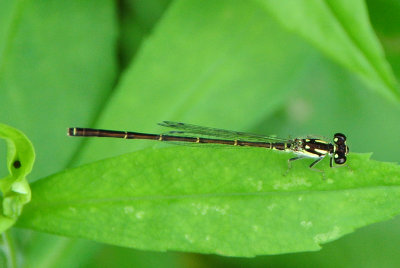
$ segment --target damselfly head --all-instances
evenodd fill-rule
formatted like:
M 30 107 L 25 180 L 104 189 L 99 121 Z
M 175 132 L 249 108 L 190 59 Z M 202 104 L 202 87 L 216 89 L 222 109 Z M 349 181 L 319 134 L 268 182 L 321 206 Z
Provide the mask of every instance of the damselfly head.
M 335 144 L 344 144 L 346 141 L 346 136 L 344 134 L 340 133 L 336 133 L 334 136 L 334 140 Z
M 346 156 L 348 154 L 349 150 L 348 146 L 346 144 L 346 137 L 345 135 L 340 133 L 336 133 L 334 136 L 335 150 L 333 155 L 335 163 L 340 165 L 345 163 L 347 159 Z

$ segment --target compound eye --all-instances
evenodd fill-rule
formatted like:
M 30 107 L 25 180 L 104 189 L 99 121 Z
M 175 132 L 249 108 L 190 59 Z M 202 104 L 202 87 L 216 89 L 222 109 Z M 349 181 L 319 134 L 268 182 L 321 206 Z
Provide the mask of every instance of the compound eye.
M 345 135 L 340 133 L 336 133 L 334 136 L 334 142 L 337 144 L 344 144 L 346 140 L 346 136 Z
M 335 155 L 334 161 L 336 162 L 334 163 L 341 165 L 345 163 L 347 159 L 346 156 L 341 156 Z

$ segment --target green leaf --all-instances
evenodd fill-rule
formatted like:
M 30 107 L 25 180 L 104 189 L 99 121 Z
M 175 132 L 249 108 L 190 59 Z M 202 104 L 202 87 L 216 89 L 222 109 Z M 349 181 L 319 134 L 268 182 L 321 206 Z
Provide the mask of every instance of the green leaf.
M 156 123 L 165 120 L 175 120 L 222 128 L 245 129 L 251 127 L 272 113 L 285 102 L 291 91 L 295 90 L 300 86 L 309 65 L 311 50 L 309 46 L 296 36 L 288 34 L 254 2 L 238 1 L 188 1 L 173 1 L 157 25 L 153 33 L 142 45 L 136 59 L 122 77 L 112 97 L 102 111 L 96 126 L 100 128 L 133 130 L 149 132 L 158 130 Z M 79 159 L 80 163 L 93 161 L 143 148 L 143 143 L 136 143 L 130 147 L 124 142 L 106 143 L 96 140 L 89 140 Z
M 39 179 L 64 169 L 80 145 L 79 143 L 70 143 L 65 134 L 66 128 L 70 125 L 90 124 L 98 115 L 117 80 L 118 68 L 117 47 L 120 33 L 117 2 L 108 0 L 36 1 L 0 1 L 0 121 L 22 130 L 33 142 L 37 156 L 34 169 L 29 177 L 30 181 Z M 46 242 L 40 233 L 24 232 L 19 241 L 24 241 L 24 248 L 16 248 L 18 257 L 23 255 L 24 262 L 32 267 L 60 267 L 60 264 L 75 262 L 75 267 L 82 258 L 92 258 L 87 250 L 81 250 L 83 242 L 79 242 L 77 246 L 80 256 L 73 250 L 73 243 L 63 240 L 59 243 Z M 0 175 L 4 174 L 5 166 L 0 165 Z M 66 258 L 69 247 L 71 256 Z
M 383 50 L 370 24 L 367 9 L 363 0 L 352 1 L 340 0 L 334 0 L 294 1 L 286 0 L 277 2 L 269 0 L 258 0 L 284 27 L 298 34 L 322 51 L 328 56 L 359 76 L 362 80 L 374 90 L 378 92 L 382 95 L 391 99 L 400 100 L 400 93 L 399 88 L 391 69 L 385 58 Z
M 3 232 L 13 225 L 18 216 L 21 214 L 23 206 L 31 200 L 31 191 L 26 176 L 31 172 L 35 157 L 33 146 L 27 137 L 20 131 L 4 124 L 0 124 L 0 138 L 6 139 L 7 149 L 7 165 L 10 175 L 0 180 L 0 187 L 2 194 L 2 203 L 0 219 L 0 232 Z
M 165 11 L 171 0 L 155 0 L 147 1 L 125 0 L 121 2 L 120 8 L 121 12 L 120 37 L 120 43 L 121 63 L 124 67 L 131 62 L 132 58 L 139 48 L 141 43 L 151 32 L 151 31 Z
M 37 179 L 63 169 L 79 145 L 64 146 L 62 150 L 55 150 L 68 139 L 65 135 L 61 135 L 70 124 L 81 124 L 93 121 L 115 83 L 117 70 L 115 53 L 118 28 L 115 13 L 115 2 L 106 0 L 69 1 L 44 2 L 40 1 L 1 1 L 0 6 L 0 121 L 22 130 L 32 141 L 38 154 L 35 168 L 32 172 L 32 178 Z
M 248 256 L 318 250 L 321 244 L 334 240 L 362 226 L 389 218 L 400 212 L 400 169 L 398 165 L 370 160 L 367 154 L 349 154 L 349 167 L 329 168 L 327 160 L 319 165 L 325 172 L 325 181 L 320 173 L 310 170 L 306 160 L 295 163 L 286 177 L 288 155 L 259 149 L 214 149 L 182 147 L 171 148 L 149 149 L 104 160 L 59 173 L 34 183 L 32 187 L 35 198 L 27 207 L 17 226 L 74 237 L 82 237 L 112 244 L 150 250 L 176 250 L 236 256 Z

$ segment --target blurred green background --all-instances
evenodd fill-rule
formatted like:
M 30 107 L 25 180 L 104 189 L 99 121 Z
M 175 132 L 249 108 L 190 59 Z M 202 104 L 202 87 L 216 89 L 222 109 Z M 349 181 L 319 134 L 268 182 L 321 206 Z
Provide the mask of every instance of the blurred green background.
M 397 162 L 400 145 L 400 106 L 398 101 L 391 101 L 374 91 L 353 72 L 337 63 L 315 46 L 283 27 L 255 1 L 203 1 L 127 0 L 115 1 L 102 0 L 98 1 L 0 1 L 0 121 L 22 130 L 32 141 L 38 157 L 30 178 L 32 182 L 69 167 L 154 145 L 140 142 L 128 144 L 124 141 L 103 142 L 96 140 L 72 140 L 65 136 L 66 127 L 98 127 L 148 132 L 161 131 L 156 123 L 163 120 L 174 120 L 214 127 L 285 136 L 316 134 L 328 137 L 339 131 L 347 134 L 351 152 L 373 152 L 372 158 L 381 161 Z M 399 216 L 393 220 L 368 226 L 327 245 L 319 252 L 266 256 L 247 259 L 172 252 L 163 253 L 147 252 L 101 244 L 90 241 L 65 238 L 14 228 L 13 233 L 19 253 L 19 263 L 25 267 L 266 267 L 398 267 L 400 263 Z M 368 0 L 366 4 L 372 26 L 383 47 L 388 62 L 398 79 L 400 72 L 400 2 L 392 0 L 379 1 Z M 4 146 L 1 142 L 0 175 L 6 175 Z

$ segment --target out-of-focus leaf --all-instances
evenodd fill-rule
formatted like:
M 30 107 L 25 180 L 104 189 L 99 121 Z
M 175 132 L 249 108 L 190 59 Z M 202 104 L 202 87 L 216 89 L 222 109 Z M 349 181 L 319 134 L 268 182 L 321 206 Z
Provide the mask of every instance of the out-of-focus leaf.
M 177 268 L 184 267 L 188 267 L 190 263 L 185 263 L 185 255 L 181 253 L 177 252 L 160 253 L 160 252 L 137 250 L 130 248 L 117 247 L 117 246 L 104 245 L 101 251 L 92 258 L 90 263 L 87 266 L 87 268 L 108 267 L 136 267 L 159 268 L 167 268 L 171 267 Z M 197 266 L 195 267 L 202 268 Z
M 13 229 L 14 233 L 18 232 L 19 235 L 23 235 L 30 238 L 25 240 L 25 244 L 22 240 L 19 245 L 23 250 L 24 254 L 20 267 L 28 268 L 32 267 L 49 268 L 58 267 L 62 268 L 75 267 L 86 267 L 96 253 L 102 246 L 101 244 L 84 239 L 69 239 L 69 238 L 52 235 L 41 232 L 33 232 L 30 230 L 18 229 Z M 41 246 L 31 246 L 32 241 Z
M 93 122 L 115 82 L 116 71 L 116 52 L 117 26 L 113 1 L 104 0 L 96 1 L 0 1 L 0 121 L 10 124 L 26 133 L 35 145 L 37 153 L 37 165 L 30 178 L 36 178 L 50 174 L 64 168 L 78 144 L 65 144 L 66 138 L 64 134 L 69 124 Z
M 311 43 L 331 58 L 358 75 L 370 88 L 391 99 L 400 100 L 400 92 L 397 83 L 390 67 L 385 58 L 383 50 L 379 42 L 374 33 L 369 21 L 367 9 L 363 0 L 352 1 L 340 0 L 330 0 L 296 1 L 286 0 L 282 1 L 258 0 L 284 27 L 298 34 Z
M 158 131 L 156 123 L 165 120 L 178 120 L 203 125 L 244 129 L 249 128 L 277 109 L 285 100 L 291 91 L 299 86 L 313 51 L 299 38 L 284 32 L 274 20 L 265 15 L 265 11 L 253 2 L 239 1 L 173 1 L 165 13 L 150 37 L 144 42 L 133 63 L 123 76 L 112 98 L 102 112 L 97 126 L 102 128 L 141 131 Z M 101 142 L 90 139 L 80 158 L 81 162 L 88 162 L 128 152 L 144 147 L 142 143 L 128 144 L 124 141 Z
M 134 0 L 123 0 L 120 7 L 121 15 L 121 24 L 120 47 L 120 55 L 121 65 L 124 67 L 128 65 L 134 56 L 143 40 L 148 36 L 156 25 L 161 16 L 162 16 L 171 0 L 152 0 L 148 1 Z
M 33 181 L 65 168 L 80 143 L 71 144 L 65 134 L 66 128 L 72 124 L 89 124 L 97 116 L 115 83 L 117 72 L 117 51 L 118 27 L 115 1 L 102 0 L 43 1 L 8 0 L 0 2 L 0 120 L 21 130 L 33 141 L 37 155 L 34 169 L 28 178 Z M 67 262 L 66 257 L 68 249 L 59 245 L 68 243 L 68 247 L 73 247 L 71 242 L 49 243 L 43 242 L 48 238 L 37 239 L 40 235 L 30 236 L 25 232 L 24 237 L 28 246 L 17 255 L 24 255 L 24 260 L 35 267 L 46 267 L 45 264 L 66 263 L 71 260 L 76 262 L 81 258 L 74 253 Z M 39 246 L 42 253 L 28 254 Z M 4 165 L 0 165 L 0 175 L 4 175 Z M 84 258 L 88 258 L 88 252 L 81 250 Z M 4 163 L 2 155 L 0 159 Z
M 398 81 L 400 77 L 400 16 L 396 15 L 400 13 L 400 2 L 396 0 L 368 0 L 367 2 L 370 13 L 371 21 L 378 36 L 385 50 L 387 58 L 391 65 Z

